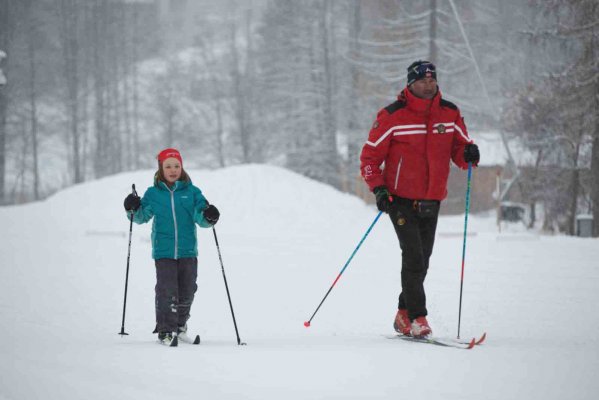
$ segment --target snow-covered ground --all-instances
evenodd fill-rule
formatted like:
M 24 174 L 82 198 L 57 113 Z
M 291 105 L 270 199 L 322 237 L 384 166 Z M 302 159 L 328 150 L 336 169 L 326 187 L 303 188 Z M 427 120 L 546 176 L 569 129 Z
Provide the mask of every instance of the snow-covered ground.
M 461 329 L 463 339 L 488 331 L 487 343 L 468 351 L 386 339 L 391 331 L 400 279 L 400 250 L 389 220 L 381 218 L 308 328 L 302 323 L 309 318 L 377 213 L 355 198 L 276 167 L 244 166 L 214 171 L 189 171 L 194 182 L 223 213 L 216 227 L 240 333 L 247 346 L 238 346 L 211 229 L 199 230 L 199 287 L 189 326 L 203 338 L 200 347 L 182 344 L 177 349 L 158 346 L 154 334 L 154 267 L 150 255 L 150 225 L 134 225 L 125 329 L 130 336 L 120 336 L 129 224 L 121 206 L 134 181 L 141 194 L 151 181 L 153 170 L 128 173 L 69 188 L 41 203 L 0 208 L 0 333 L 0 399 L 262 399 L 510 399 L 595 399 L 599 393 L 599 317 L 599 240 L 534 234 L 511 229 L 498 234 L 492 216 L 470 216 Z M 441 217 L 427 284 L 429 319 L 436 336 L 455 337 L 457 330 L 463 217 Z

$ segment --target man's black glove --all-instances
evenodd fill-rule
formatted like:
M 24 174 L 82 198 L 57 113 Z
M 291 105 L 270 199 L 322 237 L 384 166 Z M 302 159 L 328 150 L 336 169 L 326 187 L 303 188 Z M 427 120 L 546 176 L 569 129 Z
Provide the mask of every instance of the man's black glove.
M 388 213 L 391 205 L 392 199 L 391 201 L 391 196 L 388 190 L 385 186 L 376 186 L 373 191 L 376 197 L 376 202 L 378 210 L 383 212 Z
M 131 211 L 135 212 L 139 208 L 141 204 L 141 200 L 140 197 L 135 194 L 132 193 L 127 196 L 124 201 L 124 207 L 126 211 Z
M 480 159 L 480 155 L 478 147 L 476 144 L 468 144 L 465 146 L 464 155 L 464 160 L 467 162 L 471 162 L 475 167 L 478 163 Z
M 203 214 L 206 221 L 212 225 L 215 225 L 219 219 L 220 214 L 217 208 L 213 205 L 209 205 L 206 209 L 203 210 Z

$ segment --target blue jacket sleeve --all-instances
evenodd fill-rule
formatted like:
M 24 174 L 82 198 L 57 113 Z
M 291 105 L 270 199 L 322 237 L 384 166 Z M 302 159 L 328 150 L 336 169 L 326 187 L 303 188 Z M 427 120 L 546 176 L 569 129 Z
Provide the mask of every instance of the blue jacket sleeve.
M 200 189 L 194 186 L 194 222 L 198 224 L 201 227 L 208 228 L 213 226 L 204 218 L 203 211 L 208 205 L 208 201 L 206 199 L 203 195 Z

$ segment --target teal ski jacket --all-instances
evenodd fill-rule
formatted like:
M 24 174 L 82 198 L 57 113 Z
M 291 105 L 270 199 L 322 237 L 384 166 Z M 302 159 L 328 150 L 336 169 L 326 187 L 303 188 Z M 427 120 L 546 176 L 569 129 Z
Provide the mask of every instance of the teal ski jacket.
M 152 186 L 147 189 L 141 201 L 141 206 L 133 215 L 133 221 L 138 224 L 145 223 L 154 218 L 152 228 L 152 259 L 166 258 L 175 259 L 197 257 L 197 245 L 196 224 L 205 228 L 213 226 L 203 217 L 203 210 L 208 206 L 208 202 L 200 190 L 189 181 L 177 181 L 171 188 L 164 181 L 158 181 Z

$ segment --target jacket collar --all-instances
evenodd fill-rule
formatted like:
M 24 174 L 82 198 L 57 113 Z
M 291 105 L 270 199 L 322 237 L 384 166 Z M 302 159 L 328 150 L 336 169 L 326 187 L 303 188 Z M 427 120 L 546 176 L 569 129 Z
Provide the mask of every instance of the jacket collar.
M 429 112 L 431 108 L 438 108 L 440 103 L 441 97 L 441 93 L 438 88 L 437 92 L 434 97 L 430 100 L 420 98 L 416 97 L 407 87 L 400 93 L 397 100 L 404 100 L 406 103 L 408 108 L 416 112 L 423 113 Z
M 174 185 L 170 187 L 164 182 L 163 181 L 159 181 L 158 183 L 157 181 L 157 187 L 162 190 L 167 190 L 173 192 L 180 189 L 187 187 L 190 183 L 189 181 L 176 181 Z

